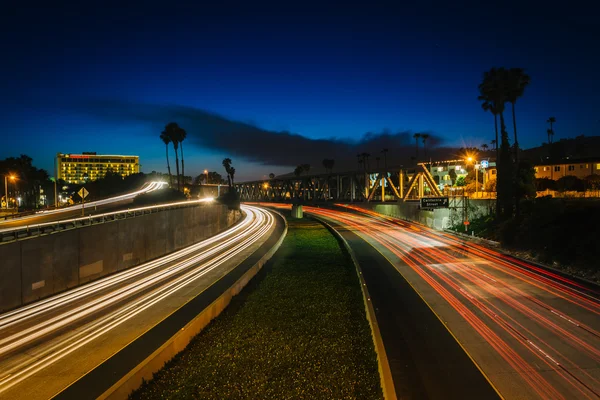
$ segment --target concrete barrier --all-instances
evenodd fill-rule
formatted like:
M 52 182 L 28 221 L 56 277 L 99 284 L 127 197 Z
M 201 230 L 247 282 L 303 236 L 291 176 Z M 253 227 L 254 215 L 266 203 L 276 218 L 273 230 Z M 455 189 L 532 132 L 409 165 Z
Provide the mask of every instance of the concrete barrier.
M 0 245 L 0 311 L 5 311 L 49 296 L 90 281 L 159 257 L 205 239 L 229 227 L 239 220 L 241 214 L 227 210 L 226 206 L 218 204 L 201 204 L 197 206 L 166 210 L 129 219 L 117 220 L 89 226 L 78 229 L 68 230 Z

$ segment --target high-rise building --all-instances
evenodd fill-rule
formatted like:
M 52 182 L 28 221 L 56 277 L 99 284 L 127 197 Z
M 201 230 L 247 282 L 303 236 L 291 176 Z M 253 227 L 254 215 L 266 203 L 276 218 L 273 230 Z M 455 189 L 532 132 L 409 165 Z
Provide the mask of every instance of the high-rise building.
M 81 154 L 66 154 L 58 153 L 56 158 L 57 172 L 58 179 L 63 179 L 65 182 L 78 184 L 103 178 L 108 171 L 112 171 L 124 177 L 139 172 L 139 156 L 125 155 L 99 155 L 94 152 L 84 152 Z

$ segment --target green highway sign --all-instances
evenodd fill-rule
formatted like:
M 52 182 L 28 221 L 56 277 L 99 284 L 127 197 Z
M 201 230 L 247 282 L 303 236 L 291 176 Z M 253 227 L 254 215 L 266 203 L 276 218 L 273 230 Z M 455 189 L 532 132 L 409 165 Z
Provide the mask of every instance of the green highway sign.
M 420 200 L 420 204 L 421 208 L 448 208 L 449 206 L 449 198 L 447 197 L 427 197 L 425 198 L 421 198 Z

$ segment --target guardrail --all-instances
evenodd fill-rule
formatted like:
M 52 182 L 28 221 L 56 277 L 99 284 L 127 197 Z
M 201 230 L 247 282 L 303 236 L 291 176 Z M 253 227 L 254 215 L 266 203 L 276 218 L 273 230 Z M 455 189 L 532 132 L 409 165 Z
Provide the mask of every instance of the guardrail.
M 120 220 L 137 217 L 167 210 L 188 207 L 193 207 L 203 203 L 212 202 L 212 198 L 179 202 L 142 207 L 112 212 L 81 217 L 58 221 L 29 225 L 13 228 L 0 229 L 0 244 L 9 243 L 19 240 L 80 228 Z
M 5 220 L 17 218 L 25 216 L 32 215 L 36 213 L 36 211 L 26 211 L 24 212 L 18 213 L 14 213 L 0 216 L 0 219 Z

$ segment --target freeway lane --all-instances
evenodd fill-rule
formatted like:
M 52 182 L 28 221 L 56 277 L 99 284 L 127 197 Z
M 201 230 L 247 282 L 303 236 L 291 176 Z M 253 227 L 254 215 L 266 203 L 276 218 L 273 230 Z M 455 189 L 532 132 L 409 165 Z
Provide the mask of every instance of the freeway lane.
M 30 225 L 56 221 L 64 219 L 75 218 L 81 216 L 82 210 L 82 205 L 79 204 L 53 210 L 41 211 L 34 214 L 12 219 L 8 219 L 0 222 L 0 229 L 4 230 L 14 228 Z M 108 212 L 130 204 L 137 195 L 154 191 L 166 187 L 166 182 L 151 182 L 144 185 L 143 187 L 136 191 L 105 199 L 85 203 L 84 206 L 86 215 L 94 214 L 98 212 Z
M 169 255 L 7 313 L 0 315 L 0 398 L 15 399 L 45 399 L 54 396 L 180 308 L 230 271 L 265 242 L 276 226 L 274 214 L 255 207 L 243 206 L 246 216 L 241 222 L 223 233 Z
M 507 258 L 496 252 L 417 225 L 382 216 L 371 212 L 357 213 L 306 207 L 304 211 L 332 221 L 337 228 L 354 232 L 379 251 L 413 287 L 445 324 L 499 392 L 507 399 L 596 399 L 600 397 L 600 305 L 598 294 L 582 288 L 578 284 L 542 271 L 532 272 L 536 267 Z

